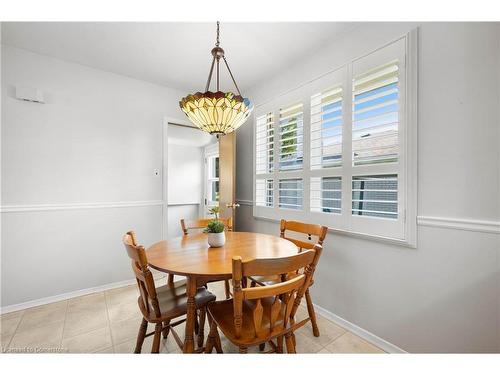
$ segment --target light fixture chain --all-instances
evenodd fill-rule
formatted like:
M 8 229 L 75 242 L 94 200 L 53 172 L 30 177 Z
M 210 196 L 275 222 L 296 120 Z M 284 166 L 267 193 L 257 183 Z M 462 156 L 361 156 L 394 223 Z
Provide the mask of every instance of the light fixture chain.
M 213 71 L 215 62 L 215 55 L 212 61 L 210 71 L 207 82 L 205 90 L 206 93 L 209 89 L 210 84 Z
M 220 25 L 219 21 L 217 21 L 217 25 L 216 42 L 216 47 L 219 47 L 220 45 L 220 38 L 219 23 Z
M 219 63 L 220 59 L 218 56 L 217 61 L 217 91 L 219 91 L 220 74 Z
M 211 66 L 204 93 L 197 92 L 186 96 L 179 103 L 182 110 L 190 120 L 194 124 L 200 129 L 218 137 L 233 132 L 245 122 L 253 109 L 253 105 L 247 98 L 243 98 L 235 79 L 224 54 L 224 50 L 220 46 L 220 24 L 217 20 L 217 25 L 216 42 L 215 47 L 211 50 L 212 58 Z M 239 96 L 235 96 L 234 91 L 220 92 L 220 69 L 221 71 L 220 62 L 221 57 L 222 58 L 237 92 Z M 216 73 L 216 84 L 217 92 L 210 92 L 211 80 Z
M 239 95 L 241 96 L 241 93 L 233 75 L 231 69 L 230 69 L 227 61 L 224 55 L 223 58 L 223 59 L 230 75 L 233 82 Z

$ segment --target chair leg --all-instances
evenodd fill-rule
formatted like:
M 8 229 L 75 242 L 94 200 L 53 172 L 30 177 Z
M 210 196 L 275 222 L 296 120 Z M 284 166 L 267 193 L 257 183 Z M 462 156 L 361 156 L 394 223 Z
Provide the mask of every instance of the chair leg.
M 223 353 L 220 336 L 219 335 L 216 323 L 214 321 L 215 327 L 215 344 L 216 352 L 219 354 Z
M 283 354 L 283 344 L 284 338 L 283 336 L 279 336 L 278 338 L 277 336 L 277 353 Z
M 198 309 L 195 313 L 194 327 L 194 331 L 197 336 L 199 332 L 198 312 Z
M 317 321 L 311 296 L 310 297 L 309 288 L 305 293 L 307 305 L 308 313 L 311 320 L 312 327 L 313 331 L 313 335 L 316 337 L 320 337 L 319 327 L 318 329 Z
M 207 341 L 205 347 L 204 353 L 207 354 L 211 354 L 213 350 L 214 344 L 214 339 L 209 337 L 208 335 Z
M 199 311 L 200 313 L 199 330 L 197 339 L 198 339 L 198 346 L 200 349 L 203 345 L 204 341 L 204 330 L 206 315 L 206 307 L 202 307 Z
M 162 328 L 163 328 L 162 323 L 157 323 L 155 326 L 155 331 L 153 340 L 152 349 L 151 353 L 159 353 L 159 350 L 161 338 Z
M 167 339 L 168 335 L 170 331 L 170 320 L 168 320 L 164 322 L 163 327 L 163 338 L 166 339 Z
M 248 351 L 247 347 L 240 346 L 239 349 L 239 353 L 242 354 L 246 354 Z
M 296 353 L 295 348 L 293 337 L 293 334 L 291 333 L 287 333 L 285 336 L 286 345 L 287 349 L 287 353 L 291 354 L 295 354 Z
M 267 344 L 263 343 L 261 344 L 259 344 L 259 351 L 264 351 L 265 349 L 265 345 Z
M 210 314 L 208 318 L 210 325 L 210 329 L 206 344 L 205 351 L 205 353 L 211 353 L 216 342 L 216 333 L 217 327 L 215 322 L 211 319 Z
M 147 331 L 148 321 L 144 318 L 143 317 L 138 334 L 136 345 L 134 352 L 134 353 L 139 354 L 141 353 L 142 347 L 145 337 Z
M 229 299 L 231 297 L 230 290 L 229 280 L 224 280 L 225 292 L 226 299 Z

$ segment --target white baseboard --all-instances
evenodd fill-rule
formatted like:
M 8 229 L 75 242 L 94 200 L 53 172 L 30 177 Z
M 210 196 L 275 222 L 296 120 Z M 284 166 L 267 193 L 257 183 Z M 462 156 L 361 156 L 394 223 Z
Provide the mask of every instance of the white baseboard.
M 136 283 L 136 279 L 130 279 L 132 280 L 127 280 L 103 285 L 99 286 L 66 293 L 34 300 L 33 300 L 18 304 L 6 306 L 1 308 L 0 313 L 1 314 L 9 313 L 38 306 L 56 302 L 85 295 L 104 291 L 121 287 L 132 285 Z
M 407 353 L 407 352 L 393 344 L 358 326 L 325 309 L 315 304 L 314 305 L 315 311 L 320 315 L 325 318 L 331 321 L 345 329 L 353 333 L 362 338 L 368 342 L 378 347 L 388 353 Z

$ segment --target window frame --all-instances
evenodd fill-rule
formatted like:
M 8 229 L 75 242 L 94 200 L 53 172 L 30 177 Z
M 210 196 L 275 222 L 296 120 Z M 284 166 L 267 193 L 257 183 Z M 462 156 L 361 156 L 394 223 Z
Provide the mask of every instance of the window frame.
M 261 181 L 264 187 L 260 190 L 263 190 L 262 195 L 262 201 L 259 201 L 256 196 L 255 202 L 256 207 L 257 206 L 264 207 L 273 208 L 275 204 L 274 199 L 274 180 L 272 179 L 263 179 L 258 178 L 256 181 L 255 189 L 255 193 L 257 196 L 257 190 L 259 190 L 257 187 L 257 182 Z M 270 197 L 271 201 L 269 203 L 267 194 L 268 188 L 268 184 L 271 183 L 272 187 L 271 191 L 272 193 Z
M 213 160 L 215 163 L 215 159 L 219 158 L 219 153 L 218 144 L 212 144 L 205 147 L 204 154 L 204 198 L 203 211 L 202 216 L 208 215 L 208 210 L 213 207 L 218 206 L 219 203 L 210 199 L 212 191 L 212 182 L 220 181 L 218 177 L 215 177 L 215 173 L 212 176 L 211 171 L 215 172 L 215 167 L 211 165 Z M 219 175 L 220 177 L 220 168 L 219 170 Z
M 255 140 L 254 144 L 255 162 L 254 160 L 255 168 L 257 172 L 257 158 L 258 156 L 259 165 L 263 166 L 262 165 L 264 159 L 264 168 L 260 167 L 266 172 L 258 172 L 261 173 L 272 173 L 274 168 L 274 162 L 270 161 L 271 159 L 274 161 L 275 155 L 275 142 L 274 125 L 275 121 L 274 117 L 274 113 L 269 112 L 255 118 Z M 262 136 L 257 137 L 257 133 L 265 133 L 264 139 L 270 138 L 269 131 L 272 130 L 272 136 L 273 140 L 271 144 L 267 139 L 263 144 L 262 141 Z M 258 124 L 262 117 L 266 121 L 262 124 L 260 126 L 264 125 L 264 129 L 260 128 Z M 261 148 L 259 151 L 265 155 L 257 155 L 257 147 L 260 146 Z M 271 128 L 267 128 L 269 124 L 273 124 Z M 257 140 L 261 141 L 257 144 Z M 271 168 L 268 167 L 272 164 Z M 273 147 L 268 147 L 270 145 Z
M 391 242 L 416 248 L 417 228 L 416 220 L 417 206 L 417 44 L 418 30 L 416 29 L 365 55 L 351 60 L 344 65 L 312 81 L 257 107 L 254 119 L 272 111 L 274 117 L 275 151 L 279 140 L 279 109 L 295 104 L 303 103 L 303 158 L 302 169 L 287 171 L 279 171 L 279 156 L 275 152 L 273 173 L 255 174 L 255 122 L 254 120 L 253 175 L 253 217 L 278 221 L 280 219 L 308 221 L 327 225 L 331 231 Z M 356 75 L 388 62 L 397 58 L 399 60 L 398 111 L 398 162 L 356 166 L 352 164 L 352 108 L 353 102 L 352 91 L 353 79 Z M 311 96 L 337 86 L 342 86 L 342 166 L 312 169 L 310 161 L 311 155 Z M 383 219 L 375 217 L 352 215 L 352 177 L 391 174 L 398 173 L 398 219 Z M 312 177 L 338 177 L 342 178 L 341 214 L 310 211 L 310 190 Z M 303 205 L 302 210 L 279 209 L 278 180 L 288 178 L 302 178 L 303 188 Z M 275 203 L 273 207 L 255 206 L 255 193 L 256 179 L 273 179 L 274 183 L 273 199 Z
M 219 205 L 219 201 L 214 201 L 210 199 L 213 193 L 213 183 L 219 182 L 219 177 L 217 177 L 215 173 L 216 169 L 215 165 L 220 156 L 216 155 L 207 157 L 206 162 L 207 167 L 206 190 L 206 205 L 208 209 Z

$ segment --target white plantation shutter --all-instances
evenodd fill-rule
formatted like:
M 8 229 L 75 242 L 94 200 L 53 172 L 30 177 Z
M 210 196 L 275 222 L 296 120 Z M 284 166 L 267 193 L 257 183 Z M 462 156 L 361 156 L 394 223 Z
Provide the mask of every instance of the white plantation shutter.
M 398 86 L 399 76 L 398 60 L 383 65 L 359 75 L 353 79 L 352 139 L 353 165 L 361 165 L 392 162 L 397 162 L 398 156 L 399 90 Z
M 290 170 L 301 169 L 303 164 L 303 103 L 297 104 L 280 109 L 279 118 L 279 130 L 280 134 L 279 149 L 279 170 Z
M 301 210 L 303 206 L 303 180 L 300 178 L 296 178 L 292 179 L 279 179 L 279 207 L 282 208 L 297 210 Z
M 323 224 L 333 229 L 414 244 L 416 236 L 416 101 L 416 42 L 416 34 L 412 34 L 412 42 L 403 37 L 369 54 L 349 62 L 344 66 L 283 95 L 258 107 L 256 117 L 255 159 L 256 169 L 254 184 L 254 216 L 275 220 L 284 219 Z M 411 68 L 407 67 L 407 49 L 412 51 Z
M 311 211 L 316 212 L 341 214 L 342 187 L 341 184 L 341 177 L 311 177 L 310 198 L 311 201 L 310 206 Z
M 274 122 L 273 113 L 271 112 L 257 118 L 256 123 L 256 173 L 259 174 L 271 173 L 274 168 Z
M 352 184 L 352 214 L 355 215 L 394 219 L 398 219 L 398 182 L 397 175 L 382 175 L 378 176 L 361 176 L 353 177 Z
M 274 199 L 273 200 L 274 188 L 274 183 L 272 179 L 256 179 L 256 205 L 266 207 L 273 207 Z
M 311 97 L 311 121 L 310 125 L 311 143 L 311 169 L 318 169 L 327 167 L 340 166 L 342 162 L 342 87 L 336 87 L 336 88 L 316 94 Z
M 405 45 L 404 40 L 400 40 L 386 47 L 355 61 L 352 68 L 352 114 L 351 118 L 352 154 L 351 180 L 349 197 L 351 201 L 349 226 L 352 231 L 399 239 L 405 238 L 405 187 L 406 160 L 404 139 L 406 120 L 405 116 L 406 80 Z

